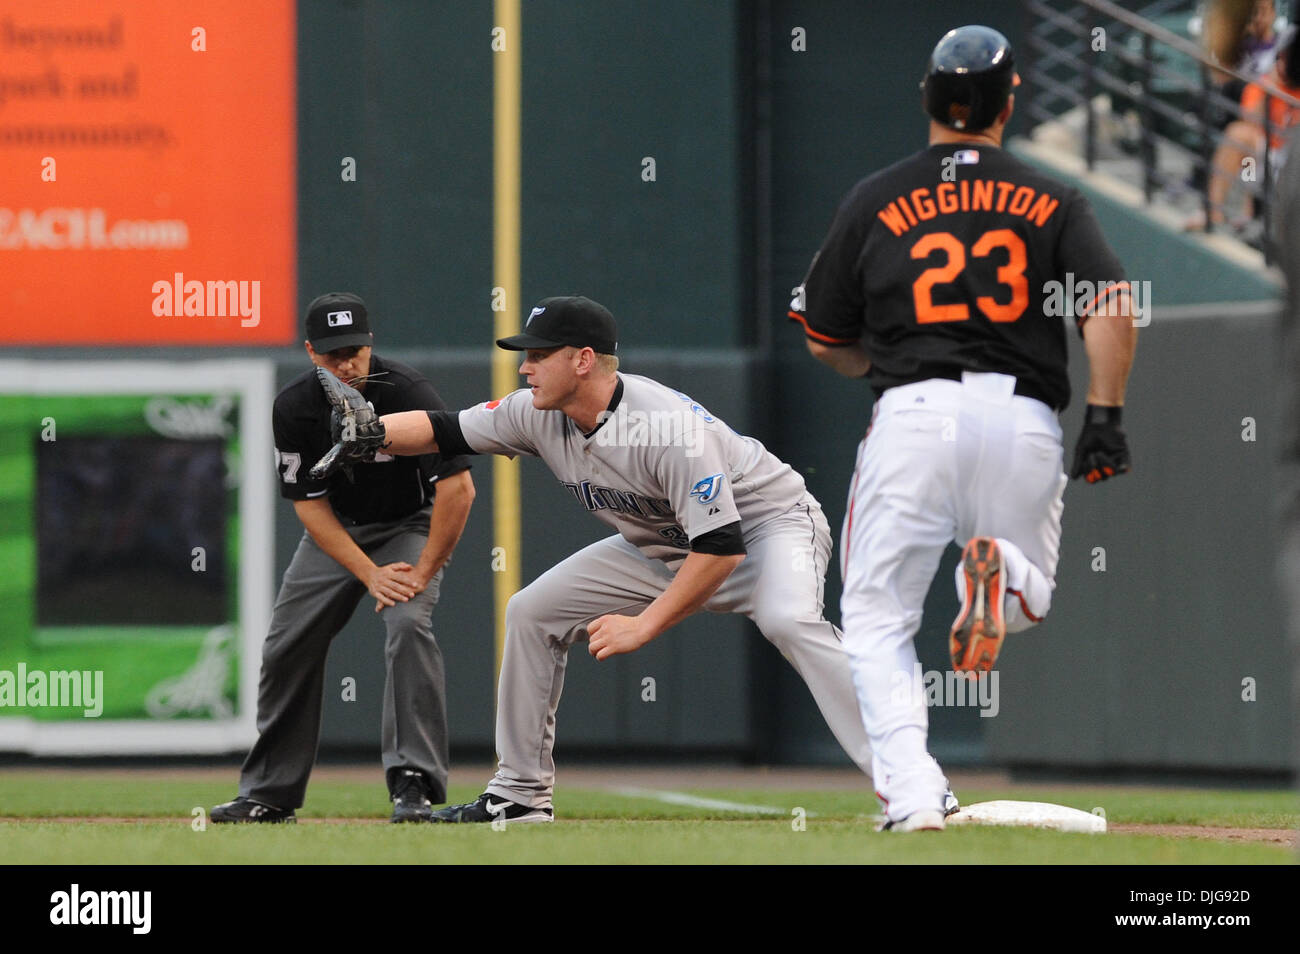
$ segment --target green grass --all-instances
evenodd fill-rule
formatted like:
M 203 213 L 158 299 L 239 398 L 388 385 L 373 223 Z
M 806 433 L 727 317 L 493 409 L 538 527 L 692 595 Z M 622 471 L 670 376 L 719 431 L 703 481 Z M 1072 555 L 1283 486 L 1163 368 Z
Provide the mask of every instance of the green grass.
M 557 864 L 580 863 L 643 864 L 707 863 L 712 864 L 784 863 L 795 864 L 1281 864 L 1292 860 L 1290 850 L 1276 846 L 1140 836 L 1095 836 L 1008 829 L 953 829 L 940 834 L 911 837 L 876 833 L 862 821 L 811 821 L 806 831 L 794 832 L 786 820 L 674 821 L 631 821 L 599 820 L 513 827 L 494 832 L 489 826 L 306 825 L 227 828 L 215 826 L 193 833 L 183 822 L 76 826 L 42 823 L 6 824 L 0 848 L 0 863 L 89 864 L 103 863 L 230 864 L 430 864 Z
M 558 788 L 556 796 L 557 823 L 493 830 L 488 826 L 394 826 L 365 820 L 387 818 L 389 809 L 381 782 L 313 780 L 299 826 L 208 826 L 202 832 L 191 829 L 192 808 L 208 807 L 231 796 L 236 773 L 227 780 L 136 778 L 127 773 L 58 772 L 0 772 L 0 815 L 25 819 L 0 824 L 0 863 L 116 864 L 413 863 L 800 863 L 1283 864 L 1295 861 L 1293 849 L 1274 844 L 1136 834 L 1080 835 L 1006 828 L 951 828 L 942 834 L 905 836 L 876 833 L 869 817 L 876 807 L 862 792 L 697 789 L 691 795 L 781 809 L 770 816 L 693 808 L 596 789 Z M 1096 787 L 1021 789 L 960 792 L 966 803 L 997 798 L 1051 801 L 1088 810 L 1101 806 L 1112 824 L 1146 823 L 1294 829 L 1300 820 L 1296 798 L 1292 792 Z M 130 817 L 139 821 L 83 824 L 39 820 L 64 816 Z M 798 806 L 807 812 L 806 831 L 794 831 L 790 811 Z M 453 801 L 472 799 L 480 789 L 456 785 L 450 794 Z M 306 824 L 313 818 L 352 819 L 356 822 Z

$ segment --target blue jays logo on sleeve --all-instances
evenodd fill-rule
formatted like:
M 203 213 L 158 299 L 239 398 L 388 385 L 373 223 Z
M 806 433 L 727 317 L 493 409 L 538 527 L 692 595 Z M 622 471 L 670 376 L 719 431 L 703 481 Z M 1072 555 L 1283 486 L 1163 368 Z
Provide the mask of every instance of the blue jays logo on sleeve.
M 696 498 L 702 505 L 711 502 L 718 496 L 725 478 L 721 472 L 701 479 L 694 484 L 689 496 Z

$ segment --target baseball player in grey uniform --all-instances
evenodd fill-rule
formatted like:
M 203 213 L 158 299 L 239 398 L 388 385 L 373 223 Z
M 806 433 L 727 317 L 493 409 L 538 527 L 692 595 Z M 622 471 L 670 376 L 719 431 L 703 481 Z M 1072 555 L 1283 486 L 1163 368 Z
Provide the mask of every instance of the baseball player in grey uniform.
M 597 660 L 634 651 L 698 610 L 744 614 L 780 650 L 804 679 L 833 733 L 855 764 L 869 774 L 871 756 L 839 630 L 823 618 L 823 585 L 831 551 L 830 531 L 820 506 L 797 473 L 752 438 L 739 435 L 689 397 L 644 376 L 617 373 L 615 321 L 607 309 L 581 296 L 544 299 L 533 309 L 523 333 L 497 342 L 501 348 L 526 352 L 520 371 L 529 387 L 456 413 L 415 411 L 378 417 L 326 375 L 320 375 L 337 408 L 349 414 L 339 431 L 344 438 L 317 467 L 326 470 L 347 459 L 363 459 L 378 446 L 387 454 L 528 454 L 542 458 L 578 503 L 617 532 L 560 562 L 510 599 L 506 616 L 506 644 L 500 677 L 496 736 L 498 773 L 476 801 L 435 812 L 435 820 L 451 822 L 551 822 L 556 720 L 569 647 L 584 637 Z

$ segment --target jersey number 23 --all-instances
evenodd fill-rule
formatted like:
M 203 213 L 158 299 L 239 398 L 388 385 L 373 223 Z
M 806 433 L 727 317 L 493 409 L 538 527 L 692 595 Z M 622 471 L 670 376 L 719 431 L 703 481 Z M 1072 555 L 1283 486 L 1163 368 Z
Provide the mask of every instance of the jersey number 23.
M 933 286 L 954 282 L 966 266 L 967 253 L 963 243 L 949 231 L 926 234 L 913 245 L 910 253 L 911 259 L 926 260 L 936 251 L 944 253 L 945 263 L 927 268 L 914 282 L 912 287 L 917 323 L 964 321 L 971 316 L 966 303 L 935 304 L 932 297 Z M 1000 305 L 993 296 L 978 296 L 974 302 L 987 318 L 995 322 L 1014 322 L 1025 312 L 1029 301 L 1028 281 L 1024 273 L 1027 261 L 1024 241 L 1011 229 L 999 229 L 984 232 L 971 247 L 971 255 L 978 258 L 988 257 L 995 249 L 1006 249 L 1007 263 L 997 268 L 997 282 L 1011 289 L 1010 302 Z

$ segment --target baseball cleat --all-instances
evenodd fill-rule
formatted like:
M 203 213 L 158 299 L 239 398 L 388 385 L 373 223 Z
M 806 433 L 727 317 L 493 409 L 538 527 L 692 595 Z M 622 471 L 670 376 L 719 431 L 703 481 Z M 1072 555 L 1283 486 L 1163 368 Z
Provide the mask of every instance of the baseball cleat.
M 970 540 L 963 551 L 962 564 L 965 577 L 965 600 L 951 630 L 950 651 L 954 671 L 979 673 L 993 670 L 1005 635 L 1005 622 L 1003 612 L 1004 588 L 1004 565 L 1000 549 L 996 541 L 988 537 L 975 537 Z
M 533 808 L 483 792 L 474 802 L 451 806 L 433 813 L 432 820 L 436 822 L 463 823 L 486 823 L 502 820 L 511 823 L 553 822 L 553 812 L 551 808 Z
M 232 801 L 215 806 L 209 816 L 213 823 L 297 823 L 293 809 L 282 809 L 239 795 Z
M 940 810 L 922 810 L 915 812 L 903 819 L 895 821 L 887 821 L 880 830 L 901 833 L 920 831 L 941 831 L 945 829 L 945 812 Z
M 394 806 L 391 823 L 430 822 L 434 820 L 434 811 L 428 795 L 423 776 L 417 771 L 405 769 L 395 784 L 392 799 Z
M 959 811 L 960 807 L 958 800 L 955 795 L 950 789 L 944 792 L 944 804 L 943 813 L 945 818 Z

